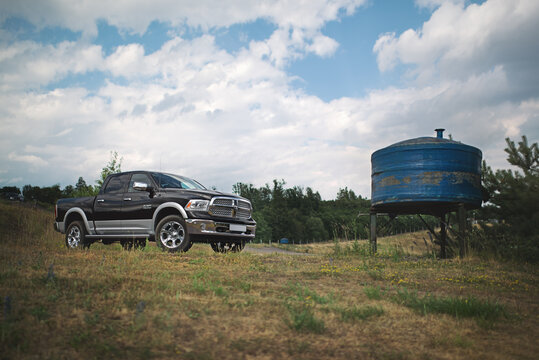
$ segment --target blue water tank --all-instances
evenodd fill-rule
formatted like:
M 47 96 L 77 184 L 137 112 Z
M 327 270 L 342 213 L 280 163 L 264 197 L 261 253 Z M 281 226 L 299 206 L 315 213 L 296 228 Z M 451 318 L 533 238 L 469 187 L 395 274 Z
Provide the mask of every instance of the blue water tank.
M 371 157 L 372 171 L 372 197 L 371 204 L 373 211 L 401 214 L 413 214 L 417 213 L 438 214 L 456 210 L 459 204 L 464 204 L 466 208 L 471 209 L 480 207 L 482 202 L 481 179 L 481 168 L 482 154 L 479 149 L 462 143 L 443 138 L 443 129 L 436 129 L 438 137 L 422 137 L 400 142 L 374 152 Z

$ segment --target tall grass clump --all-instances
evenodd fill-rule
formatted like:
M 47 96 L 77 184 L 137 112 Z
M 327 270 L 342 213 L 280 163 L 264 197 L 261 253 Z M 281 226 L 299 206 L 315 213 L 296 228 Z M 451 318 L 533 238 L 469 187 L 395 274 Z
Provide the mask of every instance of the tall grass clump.
M 345 308 L 337 309 L 337 311 L 340 315 L 342 321 L 351 322 L 357 320 L 365 320 L 371 317 L 376 316 L 380 316 L 384 314 L 384 309 L 380 306 L 369 306 L 359 307 L 355 306 L 351 308 Z
M 428 294 L 420 298 L 416 293 L 408 292 L 405 288 L 398 291 L 397 295 L 392 299 L 396 302 L 413 309 L 419 313 L 425 315 L 429 313 L 436 313 L 452 315 L 458 318 L 474 318 L 478 320 L 493 321 L 497 320 L 501 317 L 507 316 L 504 306 L 496 302 L 484 301 L 471 297 L 462 298 L 456 297 L 436 297 Z
M 320 334 L 325 331 L 325 324 L 323 320 L 316 317 L 312 308 L 305 304 L 298 306 L 289 306 L 288 310 L 289 312 L 289 319 L 284 320 L 290 328 L 298 332 L 305 333 L 313 333 Z
M 0 201 L 0 230 L 0 242 L 6 244 L 29 245 L 35 245 L 36 241 L 45 242 L 56 239 L 59 237 L 52 227 L 54 220 L 54 216 L 53 212 L 46 212 L 39 208 L 33 207 L 26 204 L 17 203 L 13 204 Z
M 303 301 L 313 302 L 317 304 L 328 304 L 333 302 L 333 298 L 331 294 L 325 296 L 321 295 L 310 289 L 306 286 L 302 286 L 301 284 L 297 283 L 291 286 L 292 291 L 296 294 L 298 300 Z
M 381 290 L 380 286 L 374 287 L 370 286 L 366 286 L 365 288 L 364 286 L 364 292 L 367 297 L 371 300 L 381 300 L 382 296 L 381 294 Z
M 361 256 L 365 257 L 371 255 L 370 247 L 369 243 L 361 244 L 356 238 L 351 245 L 341 245 L 340 240 L 336 238 L 332 241 L 334 242 L 333 249 L 333 256 L 337 257 L 350 256 Z

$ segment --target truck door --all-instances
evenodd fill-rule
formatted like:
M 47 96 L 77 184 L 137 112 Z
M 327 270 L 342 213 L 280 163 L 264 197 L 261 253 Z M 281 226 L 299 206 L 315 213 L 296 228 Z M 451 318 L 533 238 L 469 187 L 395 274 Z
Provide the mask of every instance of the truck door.
M 149 234 L 152 229 L 152 220 L 153 214 L 157 207 L 156 201 L 154 200 L 149 191 L 143 191 L 135 190 L 134 187 L 135 182 L 140 183 L 144 183 L 156 189 L 152 181 L 148 175 L 144 173 L 134 173 L 131 177 L 127 190 L 123 198 L 124 201 L 122 210 L 123 216 L 123 226 L 127 233 L 132 234 Z
M 106 184 L 104 189 L 96 198 L 94 205 L 94 219 L 97 234 L 102 235 L 107 235 L 122 234 L 122 215 L 123 197 L 129 180 L 130 174 L 121 174 L 123 175 L 112 176 Z

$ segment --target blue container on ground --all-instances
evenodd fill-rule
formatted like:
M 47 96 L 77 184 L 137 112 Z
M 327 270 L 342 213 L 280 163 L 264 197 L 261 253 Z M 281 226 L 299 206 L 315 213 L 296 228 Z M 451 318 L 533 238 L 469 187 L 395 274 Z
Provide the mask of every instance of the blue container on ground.
M 374 152 L 371 157 L 372 171 L 372 195 L 371 206 L 373 211 L 401 214 L 410 213 L 440 214 L 456 210 L 460 203 L 468 209 L 479 208 L 482 202 L 481 171 L 482 152 L 477 148 L 447 139 L 442 136 L 443 129 L 437 129 L 439 137 L 422 137 L 400 142 Z

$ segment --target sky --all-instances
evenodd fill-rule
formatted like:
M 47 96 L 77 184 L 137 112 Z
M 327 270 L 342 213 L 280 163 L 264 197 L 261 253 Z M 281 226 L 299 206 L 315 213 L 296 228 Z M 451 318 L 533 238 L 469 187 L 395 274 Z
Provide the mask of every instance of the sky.
M 504 150 L 506 136 L 517 142 L 525 134 L 532 143 L 539 139 L 539 0 L 274 0 L 268 1 L 222 0 L 114 0 L 22 0 L 0 2 L 0 187 L 11 185 L 64 186 L 76 183 L 79 176 L 93 184 L 114 150 L 122 157 L 122 170 L 160 170 L 193 178 L 206 185 L 229 193 L 236 182 L 250 183 L 258 187 L 282 178 L 290 186 L 310 187 L 320 192 L 323 199 L 334 199 L 340 188 L 346 187 L 370 199 L 371 154 L 378 149 L 406 139 L 435 135 L 434 128 L 446 128 L 446 136 L 481 149 L 485 160 L 494 168 L 509 168 Z

